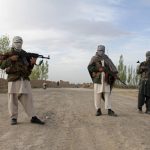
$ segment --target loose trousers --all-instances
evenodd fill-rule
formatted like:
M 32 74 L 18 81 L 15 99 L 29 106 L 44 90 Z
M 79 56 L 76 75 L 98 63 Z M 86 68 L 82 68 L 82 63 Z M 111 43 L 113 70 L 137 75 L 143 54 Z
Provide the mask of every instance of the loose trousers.
M 94 84 L 94 103 L 96 110 L 100 108 L 101 108 L 102 94 L 102 92 L 98 92 L 97 90 L 97 86 L 98 85 Z M 104 93 L 103 91 L 104 95 L 105 101 L 105 109 L 111 109 L 111 105 L 110 92 L 109 93 L 107 89 Z
M 13 82 L 8 82 L 8 107 L 9 113 L 11 118 L 16 118 L 17 120 L 18 114 L 18 102 L 19 100 L 22 105 L 25 111 L 29 117 L 31 117 L 35 116 L 35 113 L 33 105 L 33 100 L 31 90 L 31 86 L 29 81 L 27 80 L 26 80 L 20 79 L 22 80 L 18 80 Z
M 25 111 L 30 118 L 34 116 L 35 116 L 35 110 L 34 112 L 33 102 L 32 95 L 31 93 L 25 94 L 20 94 L 22 95 L 18 94 L 14 94 L 15 93 L 11 94 L 8 94 L 8 107 L 9 113 L 11 118 L 16 118 L 17 120 L 18 114 L 18 102 L 19 100 L 22 105 Z

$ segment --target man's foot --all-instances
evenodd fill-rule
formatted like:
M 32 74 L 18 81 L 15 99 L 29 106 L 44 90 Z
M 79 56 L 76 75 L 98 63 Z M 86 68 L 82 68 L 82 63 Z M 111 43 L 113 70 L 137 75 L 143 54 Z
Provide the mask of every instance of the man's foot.
M 96 116 L 101 116 L 102 114 L 101 109 L 99 108 L 96 113 Z
M 145 113 L 150 115 L 150 110 L 149 112 L 147 109 Z
M 31 118 L 31 123 L 39 124 L 44 125 L 46 123 L 42 121 L 38 118 L 37 117 L 37 116 L 35 116 Z
M 142 111 L 142 107 L 140 107 L 138 112 L 140 113 L 144 113 Z
M 117 115 L 113 110 L 109 109 L 108 110 L 108 114 L 109 116 L 113 116 L 116 117 Z
M 138 112 L 142 114 L 143 113 L 142 110 L 138 110 Z
M 11 125 L 16 125 L 17 123 L 17 119 L 16 118 L 12 118 L 11 121 Z

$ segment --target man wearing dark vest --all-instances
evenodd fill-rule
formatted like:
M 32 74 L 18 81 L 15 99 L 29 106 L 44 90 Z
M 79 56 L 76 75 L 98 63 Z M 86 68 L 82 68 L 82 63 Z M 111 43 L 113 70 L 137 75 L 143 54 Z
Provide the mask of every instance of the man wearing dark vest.
M 20 57 L 16 54 L 18 54 L 22 52 L 26 53 L 22 48 L 23 41 L 21 37 L 17 36 L 16 35 L 13 39 L 13 41 L 11 49 L 9 53 L 9 54 L 13 54 L 11 56 L 1 62 L 0 67 L 1 69 L 5 69 L 7 74 L 8 74 L 8 107 L 11 120 L 11 125 L 15 125 L 17 124 L 18 112 L 18 101 L 20 101 L 24 108 L 24 109 L 27 114 L 31 119 L 31 123 L 42 124 L 44 124 L 44 122 L 39 119 L 35 114 L 34 108 L 33 106 L 33 102 L 31 88 L 29 76 L 31 73 L 35 63 L 36 63 L 36 58 L 27 59 L 26 56 Z
M 112 87 L 115 81 L 115 77 L 117 77 L 117 74 L 118 72 L 115 66 L 111 60 L 105 53 L 105 46 L 103 45 L 98 45 L 96 55 L 92 57 L 90 62 L 88 66 L 88 70 L 94 84 L 94 102 L 96 110 L 96 116 L 100 116 L 102 115 L 101 108 L 101 103 L 102 97 L 105 101 L 105 108 L 108 112 L 108 115 L 111 116 L 117 116 L 117 115 L 111 108 L 111 102 L 110 95 Z M 112 75 L 113 73 L 113 77 Z
M 139 92 L 138 95 L 138 108 L 140 113 L 142 112 L 142 108 L 145 103 L 146 107 L 146 112 L 144 113 L 149 114 L 150 114 L 150 51 L 149 51 L 147 52 L 146 53 L 146 61 L 145 61 L 141 63 L 140 64 L 137 70 L 137 74 L 141 75 L 140 76 Z

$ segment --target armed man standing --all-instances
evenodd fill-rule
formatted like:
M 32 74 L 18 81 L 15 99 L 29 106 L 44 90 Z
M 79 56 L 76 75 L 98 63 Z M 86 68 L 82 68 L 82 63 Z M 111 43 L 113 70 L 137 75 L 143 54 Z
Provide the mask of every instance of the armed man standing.
M 13 125 L 17 124 L 18 112 L 18 100 L 20 101 L 24 108 L 27 114 L 31 119 L 31 123 L 42 124 L 44 124 L 44 122 L 39 119 L 35 114 L 34 108 L 33 105 L 33 101 L 32 97 L 30 81 L 29 76 L 31 73 L 35 63 L 36 63 L 36 58 L 28 58 L 24 56 L 25 57 L 19 57 L 15 52 L 18 54 L 22 52 L 25 52 L 22 48 L 23 41 L 21 37 L 17 36 L 16 35 L 13 39 L 12 45 L 10 53 L 11 55 L 7 59 L 2 61 L 0 67 L 1 69 L 5 69 L 7 74 L 8 74 L 8 106 L 9 112 L 11 119 L 11 125 Z
M 115 82 L 115 78 L 117 78 L 117 74 L 118 72 L 115 66 L 111 60 L 106 54 L 105 56 L 105 46 L 103 45 L 98 45 L 96 55 L 92 57 L 90 62 L 88 66 L 88 69 L 91 77 L 94 84 L 94 102 L 96 110 L 96 116 L 98 116 L 102 115 L 101 108 L 101 99 L 103 98 L 105 101 L 105 109 L 108 110 L 108 115 L 111 116 L 117 116 L 117 115 L 111 108 L 111 103 L 110 94 L 112 87 L 113 83 Z M 113 73 L 113 77 L 112 75 Z
M 141 75 L 140 76 L 139 92 L 138 95 L 138 106 L 139 112 L 142 112 L 142 107 L 145 103 L 146 105 L 146 112 L 144 113 L 149 114 L 150 114 L 150 51 L 146 52 L 146 61 L 145 61 L 141 63 L 140 64 L 138 69 L 137 70 L 137 74 Z

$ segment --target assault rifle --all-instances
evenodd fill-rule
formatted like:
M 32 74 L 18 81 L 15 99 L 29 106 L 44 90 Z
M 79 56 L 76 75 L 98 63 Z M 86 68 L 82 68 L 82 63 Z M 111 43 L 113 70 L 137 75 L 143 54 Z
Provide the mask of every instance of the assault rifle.
M 113 77 L 117 80 L 119 81 L 126 86 L 128 85 L 119 78 L 121 77 L 116 76 L 114 72 L 113 74 L 113 72 L 106 69 L 104 69 L 104 71 L 111 75 Z
M 13 51 L 5 53 L 6 54 L 0 54 L 0 61 L 1 61 L 5 60 L 14 55 L 15 55 L 19 56 L 17 57 L 20 58 L 23 63 L 23 64 L 28 65 L 31 58 L 42 58 L 42 59 L 39 63 L 38 65 L 41 65 L 43 63 L 43 59 L 50 59 L 50 56 L 45 57 L 45 56 L 35 53 L 25 52 L 27 51 L 22 50 L 18 52 L 18 51 L 13 50 Z
M 100 66 L 99 62 L 96 62 L 96 64 L 97 68 L 98 68 L 102 67 L 104 71 L 105 72 L 109 74 L 115 79 L 119 81 L 126 86 L 127 86 L 125 82 L 124 82 L 117 76 L 116 75 L 116 74 L 109 70 L 105 67 Z
M 148 61 L 147 63 L 146 61 L 141 63 L 140 61 L 137 61 L 138 64 L 140 64 L 142 65 L 137 67 L 140 67 L 140 72 L 148 72 L 149 76 L 150 74 L 150 69 Z
M 34 58 L 42 58 L 42 59 L 39 63 L 38 65 L 41 65 L 43 63 L 43 59 L 50 59 L 50 56 L 49 55 L 46 57 L 42 55 L 35 53 L 27 53 L 27 58 L 31 58 L 29 59 Z

